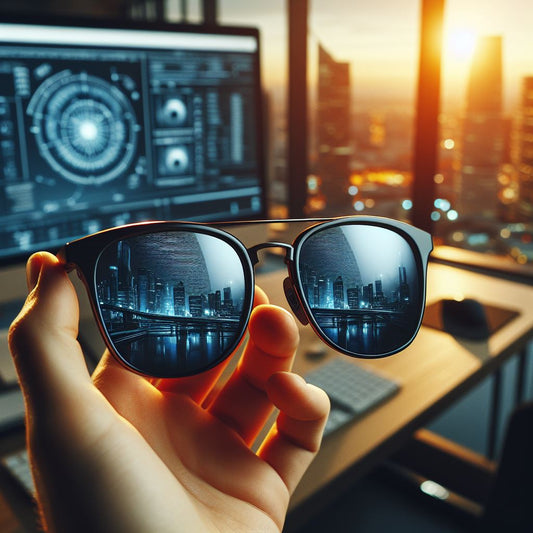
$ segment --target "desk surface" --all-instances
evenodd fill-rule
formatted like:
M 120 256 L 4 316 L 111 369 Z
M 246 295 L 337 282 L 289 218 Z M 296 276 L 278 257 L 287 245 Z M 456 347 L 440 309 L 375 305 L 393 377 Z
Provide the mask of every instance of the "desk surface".
M 434 329 L 423 327 L 412 345 L 401 353 L 391 357 L 374 361 L 348 360 L 388 375 L 399 381 L 402 385 L 398 394 L 360 420 L 337 431 L 325 439 L 320 452 L 292 497 L 287 525 L 288 530 L 312 509 L 317 509 L 335 494 L 338 489 L 355 481 L 400 447 L 415 430 L 423 426 L 520 348 L 533 335 L 533 286 L 524 285 L 447 266 L 431 263 L 428 275 L 428 304 L 443 298 L 460 296 L 476 298 L 485 303 L 518 311 L 519 315 L 484 342 L 466 342 Z M 310 327 L 301 327 L 301 348 L 295 361 L 295 371 L 304 375 L 330 357 L 343 357 L 331 351 L 319 361 L 305 356 L 305 348 L 320 342 Z M 281 285 L 282 277 L 278 271 L 258 276 L 258 282 L 270 297 L 272 302 L 287 307 Z M 1 483 L 0 492 L 8 489 Z M 0 504 L 0 525 L 3 511 Z
M 447 266 L 431 263 L 429 268 L 427 304 L 443 298 L 458 297 L 472 297 L 484 303 L 519 311 L 519 315 L 491 336 L 488 341 L 476 342 L 459 340 L 446 333 L 423 326 L 413 344 L 401 353 L 388 358 L 370 361 L 353 360 L 353 363 L 374 369 L 399 381 L 402 385 L 398 394 L 360 420 L 334 433 L 324 441 L 321 450 L 294 494 L 291 503 L 289 521 L 318 507 L 344 484 L 351 484 L 401 446 L 415 430 L 423 426 L 520 348 L 533 334 L 533 287 L 528 286 Z M 279 295 L 279 274 L 262 275 L 259 282 L 269 295 Z M 317 362 L 300 353 L 295 361 L 295 371 L 304 375 L 324 360 Z M 317 341 L 310 327 L 300 329 L 303 347 Z M 340 357 L 332 352 L 325 357 Z

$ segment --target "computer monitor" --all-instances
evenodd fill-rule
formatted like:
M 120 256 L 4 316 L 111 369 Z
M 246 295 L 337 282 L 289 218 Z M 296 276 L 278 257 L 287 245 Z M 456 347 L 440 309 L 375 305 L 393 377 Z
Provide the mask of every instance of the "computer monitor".
M 149 219 L 206 221 L 266 218 L 263 154 L 258 30 L 251 28 L 206 27 L 162 24 L 114 23 L 106 21 L 4 21 L 0 20 L 0 265 L 20 261 L 38 249 L 55 250 L 66 241 L 112 226 Z

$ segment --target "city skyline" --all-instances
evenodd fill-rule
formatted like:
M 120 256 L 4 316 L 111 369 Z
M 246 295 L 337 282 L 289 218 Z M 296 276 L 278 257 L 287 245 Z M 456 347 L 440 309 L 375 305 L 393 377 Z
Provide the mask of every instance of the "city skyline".
M 438 168 L 435 176 L 436 196 L 431 218 L 435 223 L 435 236 L 445 244 L 507 254 L 520 263 L 533 262 L 533 249 L 530 245 L 533 228 L 527 225 L 533 206 L 531 202 L 531 152 L 529 139 L 531 128 L 531 101 L 527 88 L 532 76 L 524 76 L 519 85 L 520 99 L 512 111 L 506 110 L 504 102 L 506 62 L 504 53 L 506 37 L 499 35 L 482 35 L 475 41 L 472 34 L 463 34 L 466 80 L 460 105 L 441 105 Z M 390 100 L 387 106 L 352 110 L 350 116 L 352 127 L 351 138 L 338 143 L 333 135 L 328 146 L 331 162 L 320 164 L 324 148 L 320 130 L 327 125 L 330 130 L 344 131 L 346 115 L 330 113 L 325 123 L 320 118 L 320 90 L 319 105 L 311 114 L 312 133 L 310 138 L 309 193 L 308 209 L 329 214 L 349 213 L 374 214 L 409 220 L 412 203 L 412 150 L 414 106 L 394 106 Z M 353 66 L 328 53 L 326 70 Z M 345 165 L 346 154 L 350 154 L 349 170 L 339 177 L 338 169 Z M 339 99 L 334 92 L 330 92 L 332 103 Z
M 321 41 L 338 61 L 350 62 L 355 81 L 353 95 L 356 104 L 375 94 L 374 104 L 381 99 L 414 100 L 418 63 L 420 0 L 378 0 L 364 6 L 355 5 L 349 0 L 314 0 L 310 2 L 309 25 L 310 34 L 309 61 L 309 82 L 313 85 L 316 78 L 317 43 Z M 504 102 L 506 111 L 517 105 L 520 92 L 520 80 L 533 72 L 529 59 L 533 54 L 533 39 L 522 2 L 513 9 L 513 2 L 493 0 L 489 4 L 475 0 L 447 0 L 445 12 L 443 63 L 443 94 L 447 100 L 457 101 L 463 98 L 466 85 L 474 38 L 483 35 L 500 35 L 504 37 L 503 61 L 506 66 L 504 73 Z M 259 26 L 263 38 L 262 59 L 264 85 L 268 91 L 278 92 L 285 87 L 286 77 L 287 34 L 286 0 L 277 0 L 267 3 L 257 1 L 221 0 L 219 4 L 220 20 L 222 24 L 242 24 Z M 533 4 L 529 8 L 533 16 Z
M 370 355 L 391 351 L 395 347 L 406 343 L 416 329 L 418 322 L 417 306 L 420 302 L 416 293 L 412 295 L 408 280 L 408 271 L 403 265 L 398 270 L 397 286 L 392 292 L 385 291 L 381 278 L 360 286 L 347 286 L 340 274 L 332 279 L 308 267 L 304 267 L 302 274 L 304 296 L 307 300 L 312 314 L 323 334 L 336 346 L 351 353 Z
M 117 265 L 107 264 L 108 276 L 101 274 L 97 286 L 98 301 L 102 307 L 111 309 L 115 312 L 139 313 L 145 315 L 172 317 L 239 317 L 242 310 L 242 300 L 237 300 L 238 306 L 232 295 L 231 286 L 213 288 L 208 292 L 200 292 L 193 290 L 182 281 L 170 282 L 157 277 L 152 271 L 143 267 L 129 270 L 126 275 L 118 265 L 119 259 Z M 127 278 L 128 283 L 121 283 L 121 277 Z
M 106 248 L 98 262 L 97 287 L 99 301 L 126 309 L 169 316 L 198 316 L 220 314 L 229 315 L 242 310 L 245 278 L 239 258 L 230 246 L 216 237 L 183 231 L 175 231 L 121 240 Z M 198 313 L 199 298 L 202 303 L 202 312 Z M 214 305 L 217 300 L 220 305 Z M 210 310 L 214 313 L 204 313 Z
M 383 294 L 393 294 L 398 286 L 398 269 L 402 268 L 407 275 L 406 282 L 416 294 L 418 290 L 418 271 L 414 254 L 408 242 L 401 236 L 393 231 L 376 226 L 352 224 L 320 231 L 309 237 L 303 244 L 298 259 L 297 266 L 300 272 L 302 285 L 309 285 L 310 273 L 314 271 L 314 279 L 330 280 L 331 287 L 338 277 L 342 278 L 345 289 L 367 286 L 379 279 Z
M 302 288 L 304 296 L 313 312 L 326 309 L 351 310 L 369 309 L 380 310 L 384 309 L 399 310 L 405 309 L 412 303 L 410 286 L 406 266 L 398 266 L 397 286 L 393 288 L 384 288 L 382 278 L 376 280 L 355 285 L 345 282 L 341 273 L 326 275 L 305 264 L 302 269 Z

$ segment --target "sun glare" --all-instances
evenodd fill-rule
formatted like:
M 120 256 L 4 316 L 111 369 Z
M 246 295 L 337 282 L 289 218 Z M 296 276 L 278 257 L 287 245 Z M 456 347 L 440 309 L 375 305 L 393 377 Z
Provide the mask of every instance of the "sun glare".
M 476 36 L 475 31 L 464 28 L 457 28 L 449 31 L 446 38 L 446 52 L 454 59 L 460 61 L 467 61 L 471 59 L 476 43 Z

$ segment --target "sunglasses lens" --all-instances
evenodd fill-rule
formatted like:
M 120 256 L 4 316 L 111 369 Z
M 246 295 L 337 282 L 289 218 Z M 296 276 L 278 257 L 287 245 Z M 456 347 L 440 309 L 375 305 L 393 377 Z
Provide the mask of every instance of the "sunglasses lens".
M 247 321 L 252 291 L 251 282 L 245 271 L 243 261 L 235 248 L 220 238 L 209 234 L 181 231 L 146 234 L 117 241 L 105 248 L 98 260 L 95 280 L 100 314 L 109 339 L 118 354 L 128 366 L 144 374 L 159 377 L 179 377 L 201 372 L 217 364 L 231 353 L 241 338 Z
M 301 290 L 316 324 L 324 337 L 343 352 L 358 356 L 375 357 L 394 353 L 408 344 L 416 334 L 423 309 L 423 276 L 413 250 L 408 242 L 399 234 L 391 230 L 374 225 L 344 224 L 316 231 L 303 241 L 297 261 Z

